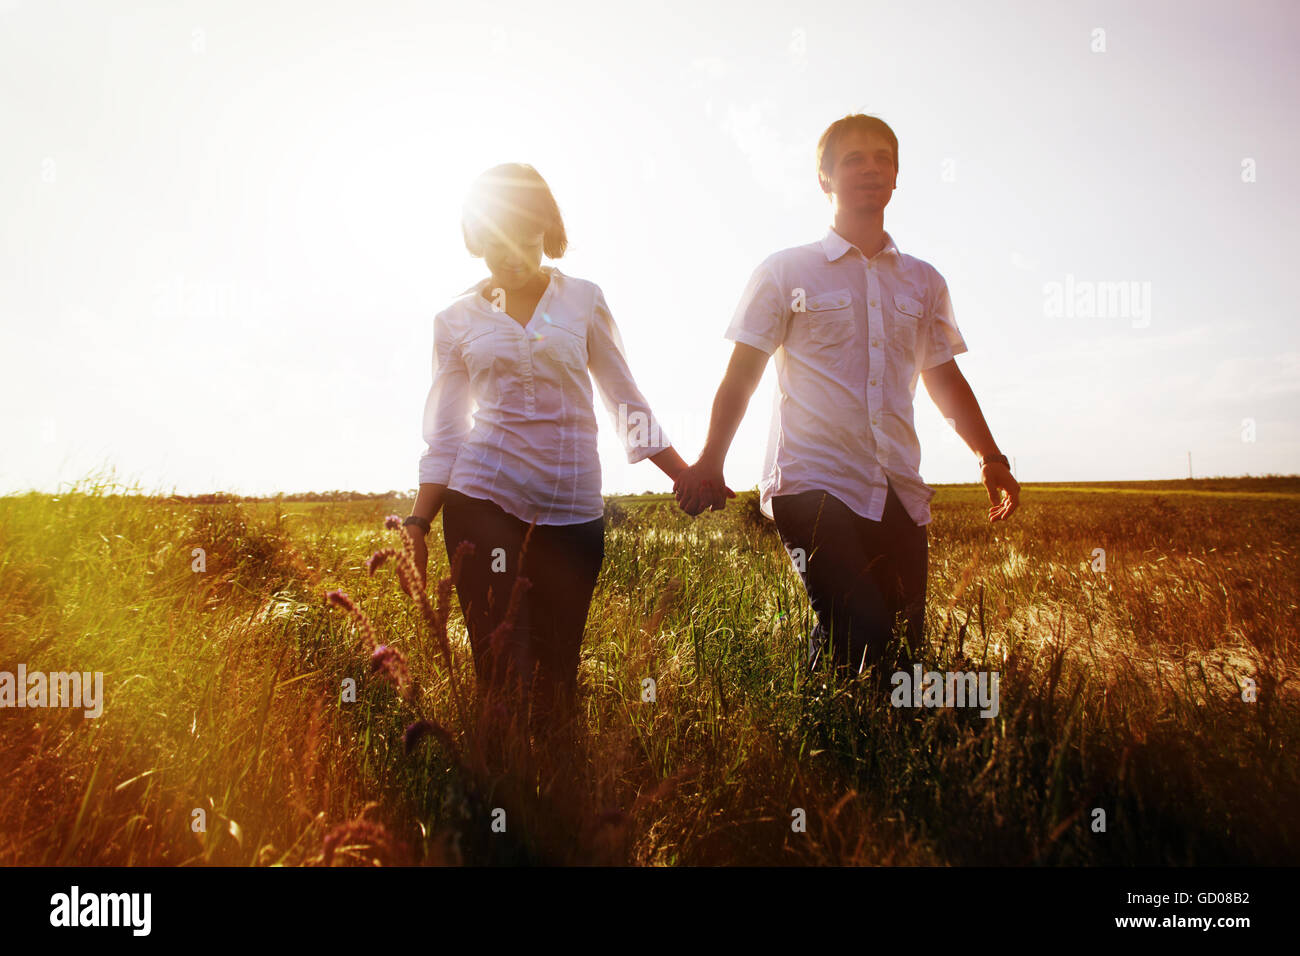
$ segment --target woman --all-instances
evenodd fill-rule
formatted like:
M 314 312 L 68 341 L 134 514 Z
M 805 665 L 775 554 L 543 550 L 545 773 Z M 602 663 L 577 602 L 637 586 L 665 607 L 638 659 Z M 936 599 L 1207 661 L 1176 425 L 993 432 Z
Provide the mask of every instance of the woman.
M 630 373 L 619 334 L 599 286 L 541 265 L 542 256 L 559 259 L 568 242 L 557 203 L 543 178 L 528 164 L 503 164 L 476 179 L 463 209 L 462 230 L 469 253 L 484 260 L 491 273 L 435 317 L 433 381 L 424 410 L 423 436 L 428 446 L 420 460 L 418 496 L 410 518 L 420 573 L 427 569 L 426 533 L 440 508 L 449 561 L 464 540 L 473 543 L 474 553 L 464 560 L 456 587 L 469 636 L 480 690 L 506 690 L 529 711 L 534 727 L 567 722 L 573 717 L 579 654 L 587 613 L 604 555 L 604 512 L 590 371 L 632 463 L 648 457 L 673 480 L 687 465 L 668 443 Z M 530 582 L 500 656 L 495 656 L 489 638 L 505 617 L 516 577 Z

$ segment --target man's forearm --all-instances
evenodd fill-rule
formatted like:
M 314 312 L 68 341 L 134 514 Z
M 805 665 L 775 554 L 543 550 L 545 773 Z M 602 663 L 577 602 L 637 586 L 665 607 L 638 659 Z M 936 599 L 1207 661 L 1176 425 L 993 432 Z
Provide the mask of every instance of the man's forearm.
M 982 457 L 999 455 L 1000 452 L 983 415 L 972 389 L 964 377 L 959 375 L 944 387 L 930 394 L 943 416 L 953 423 L 954 429 L 976 455 Z
M 699 461 L 721 470 L 728 450 L 746 410 L 752 391 L 725 377 L 716 394 L 712 407 L 708 437 Z

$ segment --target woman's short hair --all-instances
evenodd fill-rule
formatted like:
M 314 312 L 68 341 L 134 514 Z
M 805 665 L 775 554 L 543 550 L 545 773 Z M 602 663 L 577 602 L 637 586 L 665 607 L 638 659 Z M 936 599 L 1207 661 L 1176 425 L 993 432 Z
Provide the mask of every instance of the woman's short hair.
M 562 257 L 567 247 L 567 236 L 558 205 L 547 183 L 530 164 L 508 163 L 496 166 L 479 175 L 471 186 L 462 211 L 462 230 L 466 247 L 472 256 L 479 257 L 483 255 L 480 239 L 484 229 L 494 234 L 514 235 L 526 231 L 543 231 L 543 251 L 548 258 L 555 259 Z
M 833 171 L 838 141 L 843 134 L 851 130 L 881 134 L 890 144 L 892 149 L 895 172 L 898 172 L 898 140 L 893 130 L 880 118 L 864 114 L 850 114 L 832 123 L 821 136 L 817 146 L 817 161 L 819 180 L 824 186 L 829 186 L 831 172 Z

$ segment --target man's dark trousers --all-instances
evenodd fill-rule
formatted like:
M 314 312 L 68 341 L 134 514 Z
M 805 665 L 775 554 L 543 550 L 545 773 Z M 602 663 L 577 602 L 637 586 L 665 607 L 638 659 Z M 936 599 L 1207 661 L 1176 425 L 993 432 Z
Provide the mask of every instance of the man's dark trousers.
M 910 670 L 921 654 L 928 567 L 928 527 L 915 524 L 890 485 L 880 522 L 861 517 L 833 495 L 821 490 L 772 497 L 772 508 L 778 532 L 803 581 L 818 622 L 810 638 L 809 670 L 816 669 L 827 658 L 853 676 L 876 665 L 877 686 L 887 688 L 894 669 Z M 901 616 L 898 635 L 906 644 L 895 641 L 895 615 Z

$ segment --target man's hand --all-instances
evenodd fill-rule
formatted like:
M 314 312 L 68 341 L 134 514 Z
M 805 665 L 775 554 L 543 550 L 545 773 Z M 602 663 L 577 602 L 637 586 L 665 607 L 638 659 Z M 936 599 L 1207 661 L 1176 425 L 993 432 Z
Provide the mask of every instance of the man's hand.
M 990 462 L 982 468 L 982 477 L 991 505 L 989 509 L 989 518 L 991 522 L 1007 519 L 1017 509 L 1020 493 L 1020 486 L 1008 467 L 999 462 Z
M 680 473 L 674 484 L 674 492 L 679 505 L 688 515 L 695 516 L 706 510 L 724 510 L 727 499 L 736 497 L 735 492 L 726 486 L 721 468 L 702 459 Z

